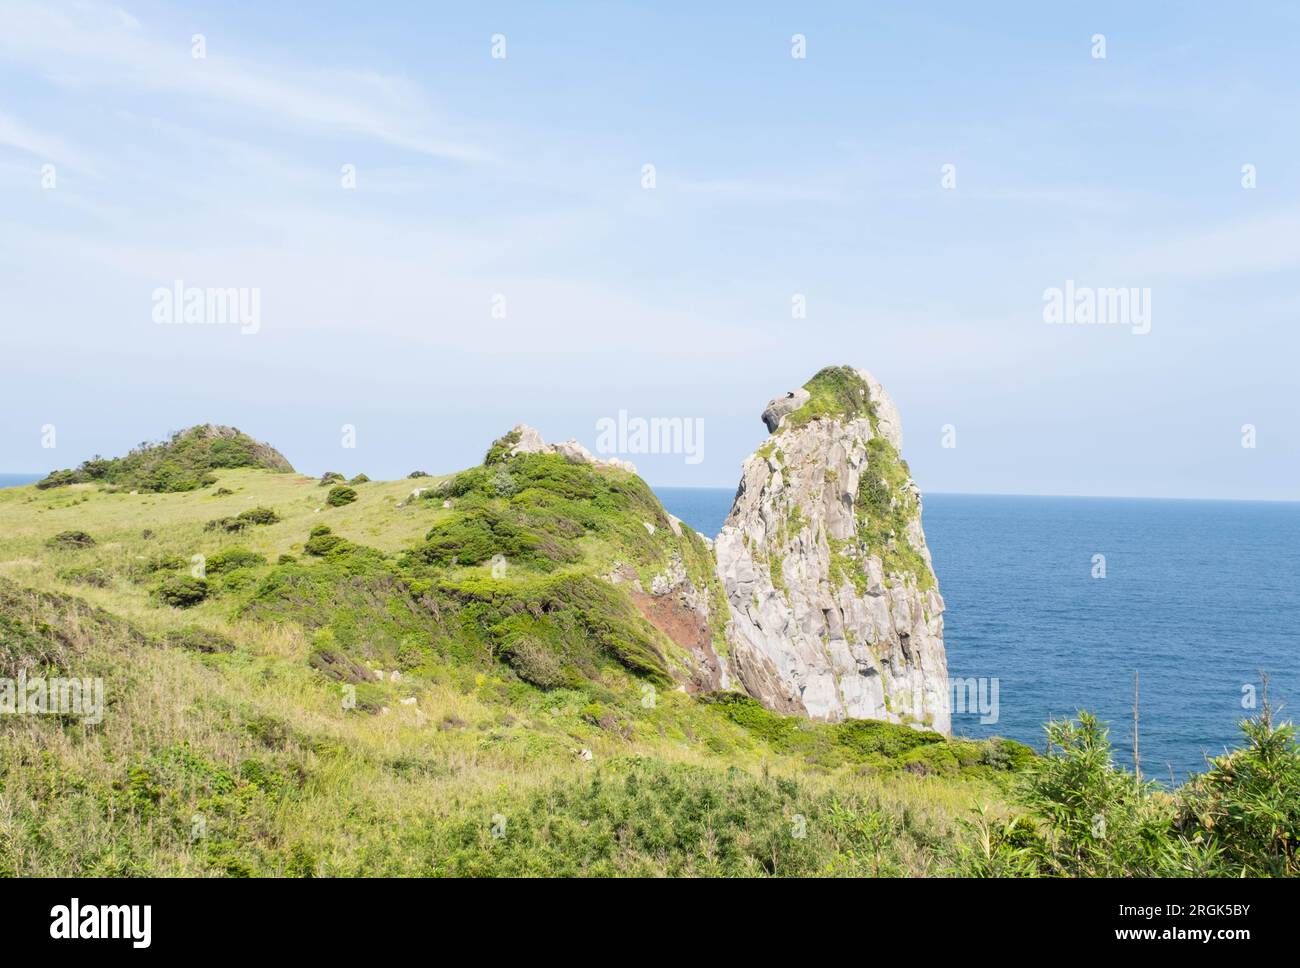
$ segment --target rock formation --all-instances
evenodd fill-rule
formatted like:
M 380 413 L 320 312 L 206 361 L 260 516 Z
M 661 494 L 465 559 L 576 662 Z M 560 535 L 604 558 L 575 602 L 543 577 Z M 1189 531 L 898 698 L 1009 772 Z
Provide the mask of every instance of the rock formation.
M 715 545 L 716 569 L 729 605 L 728 669 L 747 692 L 772 709 L 825 721 L 859 718 L 902 722 L 950 731 L 946 659 L 942 641 L 943 607 L 921 526 L 920 495 L 901 457 L 901 425 L 895 403 L 868 372 L 845 367 L 824 368 L 802 388 L 770 402 L 762 416 L 771 436 L 745 463 L 734 504 Z
M 558 444 L 547 444 L 535 428 L 522 423 L 516 425 L 502 440 L 508 445 L 507 456 L 530 453 L 558 454 L 570 462 L 614 467 L 636 474 L 636 468 L 633 463 L 616 457 L 604 459 L 597 457 L 581 444 L 572 439 Z

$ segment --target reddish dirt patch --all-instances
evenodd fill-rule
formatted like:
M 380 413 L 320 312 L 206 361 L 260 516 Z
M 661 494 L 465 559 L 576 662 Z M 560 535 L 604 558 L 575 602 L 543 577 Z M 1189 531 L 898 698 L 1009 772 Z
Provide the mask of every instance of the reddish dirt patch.
M 633 600 L 641 614 L 656 628 L 666 635 L 694 659 L 694 674 L 691 682 L 686 684 L 688 692 L 714 691 L 721 688 L 720 664 L 713 648 L 710 630 L 703 615 L 684 604 L 675 593 L 656 596 L 630 590 Z

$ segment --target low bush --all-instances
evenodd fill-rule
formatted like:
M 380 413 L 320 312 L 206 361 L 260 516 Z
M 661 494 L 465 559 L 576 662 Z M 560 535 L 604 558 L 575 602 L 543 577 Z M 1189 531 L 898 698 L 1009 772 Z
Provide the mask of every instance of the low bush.
M 111 583 L 111 575 L 102 568 L 94 566 L 85 566 L 62 570 L 59 574 L 59 578 L 65 582 L 99 588 L 108 588 Z
M 60 533 L 50 538 L 46 543 L 48 547 L 56 549 L 81 549 L 96 546 L 96 540 L 86 532 L 77 530 L 68 530 Z
M 206 654 L 227 653 L 234 651 L 235 645 L 230 638 L 221 633 L 199 626 L 186 626 L 168 632 L 165 637 L 166 643 L 173 647 Z
M 267 563 L 266 556 L 241 547 L 230 547 L 217 552 L 206 558 L 206 570 L 209 575 L 216 575 L 230 572 L 240 568 L 253 567 Z
M 353 488 L 346 486 L 335 486 L 329 491 L 325 502 L 332 507 L 340 507 L 354 502 L 357 498 L 357 493 Z
M 176 575 L 165 578 L 155 589 L 156 598 L 164 605 L 176 608 L 188 608 L 199 604 L 208 597 L 209 587 L 206 580 L 187 575 Z

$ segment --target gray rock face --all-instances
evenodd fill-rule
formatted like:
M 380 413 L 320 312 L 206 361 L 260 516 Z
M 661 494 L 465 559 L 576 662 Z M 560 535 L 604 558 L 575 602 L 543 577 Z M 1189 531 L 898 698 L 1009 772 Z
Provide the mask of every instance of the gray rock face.
M 772 401 L 761 415 L 772 436 L 745 462 L 736 500 L 715 545 L 717 572 L 728 600 L 730 620 L 727 632 L 731 670 L 746 691 L 772 709 L 825 721 L 859 718 L 905 722 L 946 732 L 950 730 L 946 658 L 942 641 L 943 607 L 920 523 L 920 496 L 898 454 L 903 440 L 898 410 L 881 385 L 867 371 L 836 370 L 850 402 L 844 413 L 790 420 L 813 395 L 805 388 Z
M 522 423 L 512 428 L 512 433 L 518 434 L 518 439 L 508 452 L 511 456 L 530 453 L 559 454 L 571 463 L 580 463 L 612 466 L 633 473 L 637 473 L 634 463 L 614 457 L 605 459 L 597 457 L 581 444 L 574 440 L 552 445 L 545 442 L 538 430 Z
M 810 393 L 806 389 L 800 388 L 770 401 L 761 416 L 770 433 L 776 431 L 785 415 L 803 406 L 810 398 Z

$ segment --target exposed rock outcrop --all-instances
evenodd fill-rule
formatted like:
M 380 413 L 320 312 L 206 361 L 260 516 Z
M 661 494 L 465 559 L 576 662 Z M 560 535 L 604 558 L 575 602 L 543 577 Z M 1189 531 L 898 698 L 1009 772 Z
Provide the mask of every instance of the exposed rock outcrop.
M 615 457 L 604 459 L 597 457 L 581 444 L 574 439 L 556 444 L 547 444 L 536 429 L 522 423 L 517 425 L 497 443 L 505 444 L 505 456 L 532 453 L 559 454 L 572 463 L 613 466 L 631 473 L 637 473 L 634 463 Z
M 827 721 L 858 718 L 905 722 L 949 732 L 946 659 L 942 642 L 943 608 L 920 521 L 920 494 L 900 456 L 902 437 L 898 410 L 881 385 L 866 371 L 835 367 L 822 370 L 804 387 L 770 402 L 762 415 L 771 437 L 746 461 L 733 507 L 715 544 L 716 566 L 729 606 L 728 644 L 731 670 L 747 692 L 772 709 Z

